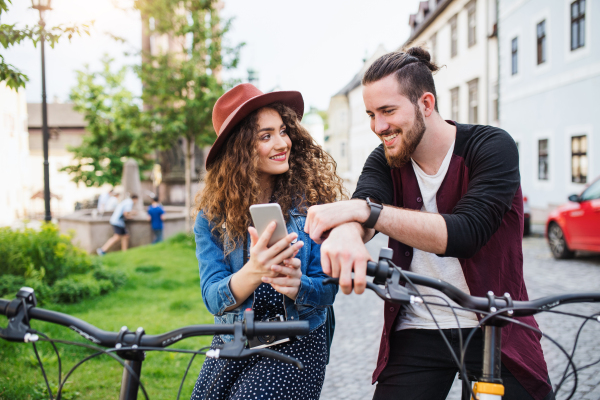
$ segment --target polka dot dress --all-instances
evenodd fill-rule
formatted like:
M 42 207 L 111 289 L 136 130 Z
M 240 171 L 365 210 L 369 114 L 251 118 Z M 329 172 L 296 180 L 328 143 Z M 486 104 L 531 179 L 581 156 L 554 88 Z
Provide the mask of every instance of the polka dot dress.
M 269 348 L 300 360 L 304 365 L 305 369 L 301 371 L 292 365 L 268 358 L 257 356 L 242 360 L 231 360 L 206 358 L 190 400 L 218 400 L 265 399 L 314 400 L 319 399 L 324 379 L 327 356 L 327 348 L 325 326 L 322 325 L 301 339 L 290 343 L 283 343 Z M 273 317 L 278 314 L 284 315 L 282 294 L 278 293 L 268 284 L 262 283 L 255 292 L 254 310 L 256 320 Z M 222 339 L 218 335 L 213 338 L 211 349 L 222 344 Z

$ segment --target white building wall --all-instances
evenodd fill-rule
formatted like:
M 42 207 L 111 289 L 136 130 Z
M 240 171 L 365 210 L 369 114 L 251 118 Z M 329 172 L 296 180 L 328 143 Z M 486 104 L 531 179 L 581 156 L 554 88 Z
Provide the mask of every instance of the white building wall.
M 351 111 L 351 124 L 349 133 L 350 151 L 350 170 L 349 177 L 352 182 L 356 183 L 362 171 L 364 165 L 368 157 L 371 153 L 381 142 L 377 135 L 370 129 L 370 120 L 366 112 L 365 106 L 362 93 L 363 89 L 361 85 L 350 91 L 348 96 L 349 100 L 349 107 Z
M 600 175 L 600 136 L 600 118 L 598 96 L 600 85 L 600 31 L 595 25 L 600 19 L 600 3 L 596 1 L 586 1 L 586 46 L 574 51 L 570 51 L 570 5 L 573 0 L 531 0 L 526 2 L 515 0 L 500 0 L 499 6 L 500 26 L 499 34 L 500 50 L 500 112 L 501 127 L 513 135 L 519 146 L 522 189 L 533 211 L 533 219 L 542 222 L 550 209 L 566 201 L 568 196 L 582 191 L 587 184 L 573 183 L 571 177 L 571 136 L 585 134 L 588 138 L 588 184 Z M 539 139 L 549 139 L 549 180 L 540 180 L 538 176 L 538 143 Z M 537 66 L 537 47 L 536 26 L 542 20 L 546 21 L 547 62 Z M 511 72 L 511 40 L 518 35 L 518 72 L 513 76 Z
M 25 90 L 21 88 L 18 92 L 6 87 L 4 83 L 0 81 L 0 226 L 12 225 L 26 214 L 30 201 L 31 192 L 28 165 L 29 148 L 27 124 L 27 111 Z
M 344 95 L 336 95 L 331 98 L 327 113 L 328 113 L 328 128 L 325 134 L 325 151 L 331 155 L 337 164 L 337 173 L 344 179 L 348 179 L 349 169 L 348 138 L 349 114 L 348 98 Z
M 495 0 L 476 0 L 476 43 L 469 47 L 468 38 L 468 12 L 466 7 L 470 0 L 455 0 L 448 5 L 427 28 L 405 47 L 413 45 L 424 45 L 434 56 L 434 61 L 443 68 L 434 75 L 438 100 L 438 108 L 442 118 L 451 119 L 451 101 L 450 90 L 459 87 L 459 123 L 468 123 L 469 109 L 468 82 L 474 79 L 478 79 L 478 104 L 477 123 L 482 124 L 494 124 L 492 109 L 493 99 L 490 88 L 493 89 L 497 80 L 497 65 L 496 60 L 497 46 L 495 38 L 487 38 L 492 34 L 495 16 Z M 449 21 L 455 14 L 457 18 L 458 49 L 456 56 L 451 57 L 451 29 Z M 432 37 L 436 38 L 434 48 Z

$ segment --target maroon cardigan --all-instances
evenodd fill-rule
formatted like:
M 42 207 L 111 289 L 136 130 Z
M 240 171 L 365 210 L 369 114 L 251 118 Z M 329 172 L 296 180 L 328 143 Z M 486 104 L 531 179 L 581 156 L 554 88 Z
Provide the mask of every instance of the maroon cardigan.
M 436 195 L 438 210 L 446 220 L 449 235 L 446 256 L 458 257 L 471 295 L 485 297 L 489 290 L 500 296 L 507 292 L 516 300 L 528 300 L 523 274 L 522 238 L 523 234 L 523 201 L 521 189 L 518 183 L 518 153 L 516 160 L 516 192 L 512 191 L 512 203 L 503 208 L 494 203 L 494 190 L 502 190 L 503 181 L 510 182 L 509 176 L 515 176 L 514 171 L 491 178 L 486 171 L 499 171 L 516 150 L 514 142 L 507 133 L 497 128 L 457 124 L 457 134 L 455 147 L 447 173 Z M 552 388 L 547 382 L 548 373 L 541 346 L 539 334 L 515 324 L 508 324 L 502 331 L 502 362 L 535 399 L 543 399 Z M 422 206 L 422 197 L 411 162 L 400 168 L 387 170 L 393 189 L 393 205 L 409 209 L 420 210 Z M 384 325 L 376 370 L 373 375 L 374 384 L 388 361 L 390 347 L 389 339 L 393 331 L 395 321 L 401 307 L 397 304 L 386 302 L 384 310 Z M 413 248 L 390 238 L 389 246 L 394 252 L 393 262 L 408 271 L 413 255 Z M 362 197 L 369 191 L 365 179 L 373 180 L 375 170 L 381 170 L 381 164 L 374 168 L 372 159 L 365 164 L 361 180 L 353 197 Z M 469 255 L 461 259 L 460 246 L 465 247 L 476 238 L 485 241 L 461 255 Z M 537 323 L 533 317 L 519 317 L 519 321 L 537 328 Z M 484 227 L 479 230 L 465 228 L 479 223 Z M 489 222 L 485 217 L 486 213 L 478 214 L 480 209 L 489 213 Z M 471 236 L 463 234 L 465 230 L 472 230 Z M 502 146 L 512 147 L 504 153 Z M 475 197 L 485 200 L 477 204 Z M 381 147 L 373 152 L 372 157 L 377 151 L 384 152 Z M 373 192 L 372 197 L 377 198 L 378 194 Z M 387 197 L 380 192 L 379 198 Z M 387 186 L 380 183 L 376 187 Z M 460 216 L 464 220 L 456 222 Z M 367 166 L 370 161 L 370 174 Z M 469 220 L 466 226 L 464 219 Z M 489 235 L 485 234 L 487 228 Z

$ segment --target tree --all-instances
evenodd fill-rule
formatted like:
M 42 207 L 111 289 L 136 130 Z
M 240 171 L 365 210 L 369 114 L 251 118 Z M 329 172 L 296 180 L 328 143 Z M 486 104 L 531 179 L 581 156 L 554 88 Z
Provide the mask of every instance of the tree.
M 132 93 L 124 88 L 123 82 L 127 71 L 126 66 L 115 72 L 110 71 L 112 60 L 106 54 L 102 60 L 103 68 L 101 72 L 90 72 L 88 67 L 83 71 L 77 71 L 77 84 L 71 91 L 70 98 L 73 102 L 75 110 L 85 115 L 88 125 L 86 129 L 90 134 L 83 137 L 82 145 L 68 148 L 74 155 L 74 164 L 60 169 L 73 175 L 72 180 L 77 183 L 81 182 L 87 186 L 100 186 L 104 184 L 117 185 L 121 182 L 124 163 L 128 157 L 136 159 L 142 172 L 152 168 L 153 162 L 147 155 L 152 151 L 147 142 L 139 140 L 141 133 L 141 112 Z
M 185 206 L 188 211 L 191 207 L 191 175 L 193 151 L 195 146 L 202 147 L 213 143 L 215 136 L 212 126 L 212 109 L 217 99 L 223 94 L 225 86 L 220 77 L 221 68 L 231 68 L 237 65 L 239 51 L 243 43 L 233 48 L 222 46 L 222 37 L 229 30 L 230 22 L 222 23 L 218 11 L 218 2 L 214 0 L 183 1 L 179 0 L 136 0 L 135 6 L 140 11 L 147 30 L 158 38 L 167 38 L 169 45 L 166 51 L 143 51 L 142 64 L 138 71 L 143 86 L 144 118 L 147 128 L 142 139 L 161 149 L 171 148 L 179 138 L 184 138 L 185 178 Z M 189 220 L 185 220 L 189 231 Z
M 87 24 L 75 25 L 69 26 L 61 25 L 47 29 L 44 26 L 38 25 L 32 27 L 26 26 L 22 29 L 15 28 L 16 25 L 0 24 L 0 44 L 6 49 L 25 40 L 31 40 L 35 48 L 43 35 L 45 41 L 53 48 L 62 36 L 66 35 L 69 40 L 75 35 L 90 34 L 89 30 L 93 22 Z M 0 54 L 0 82 L 5 82 L 7 87 L 17 90 L 20 87 L 25 87 L 28 77 L 11 64 L 6 63 L 4 57 Z M 8 4 L 12 4 L 12 0 L 0 0 L 0 18 L 2 13 L 8 11 Z

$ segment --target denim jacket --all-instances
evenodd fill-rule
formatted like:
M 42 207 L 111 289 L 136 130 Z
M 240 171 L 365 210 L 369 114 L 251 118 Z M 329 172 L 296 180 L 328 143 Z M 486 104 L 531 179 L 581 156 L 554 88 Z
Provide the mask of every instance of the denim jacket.
M 243 245 L 238 245 L 235 250 L 225 257 L 223 243 L 218 233 L 211 233 L 213 224 L 208 221 L 202 211 L 197 216 L 194 228 L 196 247 L 196 254 L 199 265 L 201 292 L 203 300 L 207 308 L 215 317 L 215 324 L 229 324 L 242 319 L 244 310 L 252 307 L 254 296 L 250 296 L 236 308 L 226 312 L 225 309 L 236 303 L 229 284 L 232 275 L 243 267 Z M 302 277 L 297 297 L 295 301 L 283 295 L 285 303 L 286 316 L 288 320 L 308 320 L 311 331 L 323 324 L 327 318 L 326 308 L 332 305 L 338 289 L 337 285 L 325 285 L 321 282 L 327 277 L 322 271 L 320 259 L 320 246 L 311 240 L 309 236 L 304 231 L 306 216 L 292 208 L 287 226 L 288 233 L 296 232 L 304 244 L 296 256 L 301 260 Z M 222 335 L 224 342 L 232 339 L 232 335 Z M 250 244 L 248 239 L 248 255 Z

